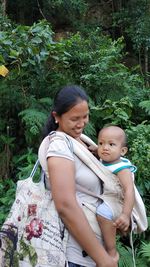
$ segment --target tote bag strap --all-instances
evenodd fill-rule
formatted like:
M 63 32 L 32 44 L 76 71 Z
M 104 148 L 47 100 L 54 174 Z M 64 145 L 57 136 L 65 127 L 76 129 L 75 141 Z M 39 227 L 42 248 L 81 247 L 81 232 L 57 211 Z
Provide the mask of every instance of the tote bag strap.
M 37 170 L 40 165 L 39 159 L 38 158 L 30 174 L 30 177 L 32 180 Z M 40 180 L 39 181 L 44 183 L 45 189 L 46 187 L 45 176 L 46 176 L 44 171 L 43 170 L 42 168 L 40 176 Z
M 31 172 L 30 177 L 33 178 L 36 172 L 39 165 L 39 160 L 37 160 Z

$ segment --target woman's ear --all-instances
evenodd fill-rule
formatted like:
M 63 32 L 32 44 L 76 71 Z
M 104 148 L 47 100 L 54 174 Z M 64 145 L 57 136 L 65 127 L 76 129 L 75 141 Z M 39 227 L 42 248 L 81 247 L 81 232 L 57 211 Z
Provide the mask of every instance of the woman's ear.
M 54 111 L 52 111 L 52 115 L 55 121 L 55 123 L 59 123 L 58 122 L 57 116 L 58 117 L 56 112 Z
M 122 147 L 121 152 L 121 156 L 123 156 L 127 153 L 128 149 L 127 147 Z

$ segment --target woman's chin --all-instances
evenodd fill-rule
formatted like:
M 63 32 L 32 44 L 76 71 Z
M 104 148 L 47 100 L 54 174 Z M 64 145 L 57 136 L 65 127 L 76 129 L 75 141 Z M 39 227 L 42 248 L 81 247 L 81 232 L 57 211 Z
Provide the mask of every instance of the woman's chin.
M 76 139 L 79 138 L 80 138 L 80 137 L 82 133 L 83 132 L 77 133 L 77 132 L 73 134 L 72 133 L 72 137 Z

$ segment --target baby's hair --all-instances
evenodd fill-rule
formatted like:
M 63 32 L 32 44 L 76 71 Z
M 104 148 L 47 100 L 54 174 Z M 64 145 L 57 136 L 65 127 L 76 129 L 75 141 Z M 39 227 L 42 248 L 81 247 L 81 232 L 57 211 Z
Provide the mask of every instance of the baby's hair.
M 113 124 L 106 124 L 103 126 L 104 127 L 100 129 L 99 133 L 100 135 L 100 133 L 103 129 L 111 127 L 115 127 L 123 131 L 124 136 L 122 146 L 128 147 L 128 141 L 126 133 L 124 129 L 117 125 Z

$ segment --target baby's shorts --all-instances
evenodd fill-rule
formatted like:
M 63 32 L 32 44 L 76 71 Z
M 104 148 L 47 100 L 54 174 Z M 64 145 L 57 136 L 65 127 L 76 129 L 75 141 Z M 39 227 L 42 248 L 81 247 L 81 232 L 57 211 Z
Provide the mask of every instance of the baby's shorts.
M 113 214 L 111 208 L 104 202 L 98 206 L 96 212 L 96 214 L 101 216 L 109 220 L 113 220 Z

